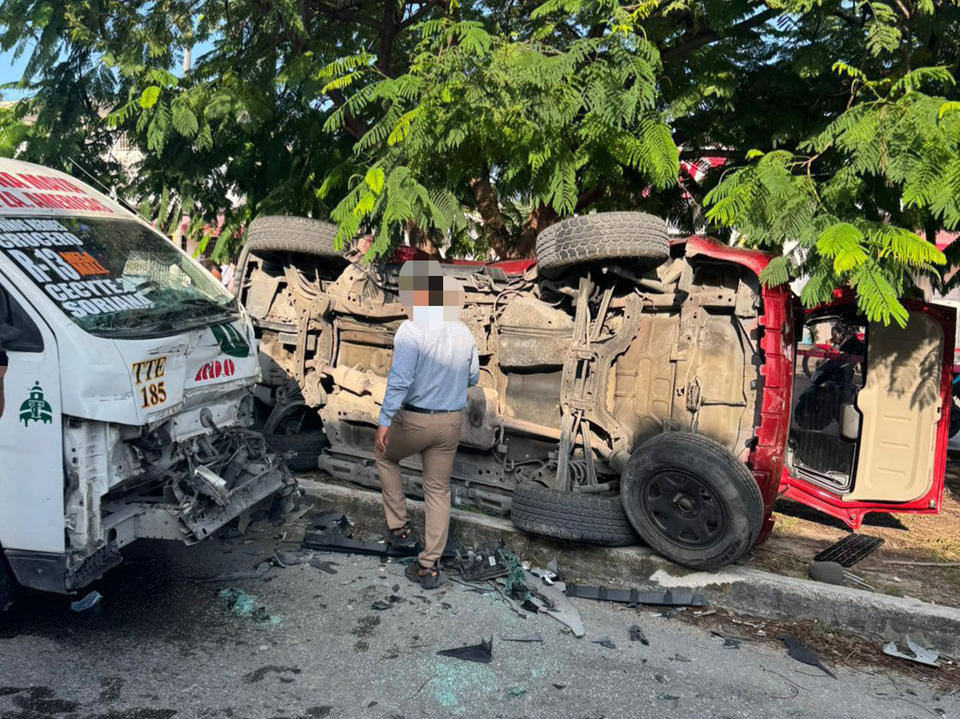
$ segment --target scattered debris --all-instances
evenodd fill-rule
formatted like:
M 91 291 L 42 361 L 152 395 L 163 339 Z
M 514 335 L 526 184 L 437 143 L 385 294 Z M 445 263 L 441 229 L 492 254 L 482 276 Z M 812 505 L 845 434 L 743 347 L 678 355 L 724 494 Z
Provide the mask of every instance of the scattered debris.
M 538 633 L 524 636 L 502 637 L 502 641 L 515 642 L 528 643 L 543 642 L 542 635 Z
M 483 581 L 507 576 L 509 572 L 509 567 L 502 551 L 498 549 L 491 552 L 481 551 L 468 551 L 465 556 L 458 551 L 455 556 L 455 567 L 459 570 L 461 577 L 464 581 L 471 582 Z
M 907 561 L 885 560 L 882 562 L 889 565 L 900 565 L 915 566 L 932 567 L 960 568 L 960 562 L 948 562 L 926 561 Z
M 392 594 L 384 600 L 376 600 L 371 606 L 372 609 L 380 611 L 386 610 L 392 608 L 395 604 L 402 603 L 406 600 L 396 594 Z
M 723 643 L 724 648 L 734 648 L 739 649 L 741 644 L 740 640 L 735 639 L 731 638 L 724 638 L 724 645 Z
M 642 630 L 638 625 L 635 624 L 630 626 L 629 630 L 630 640 L 633 641 L 638 641 L 645 646 L 649 646 L 649 642 Z
M 558 580 L 561 576 L 559 571 L 558 560 L 555 555 L 548 563 L 546 569 L 554 574 Z
M 686 591 L 641 591 L 634 589 L 614 589 L 601 586 L 582 586 L 574 584 L 566 584 L 566 592 L 567 597 L 572 597 L 603 601 L 610 601 L 638 605 L 701 607 L 707 606 L 707 602 L 702 595 Z
M 247 674 L 243 677 L 247 684 L 257 683 L 263 680 L 269 674 L 274 673 L 282 675 L 285 674 L 292 674 L 297 675 L 301 674 L 301 669 L 297 667 L 290 667 L 275 665 L 267 665 Z M 281 677 L 281 681 L 285 677 Z
M 671 658 L 671 660 L 683 663 L 689 663 L 693 660 L 679 653 L 676 653 L 674 657 Z
M 883 544 L 885 540 L 881 538 L 851 533 L 826 549 L 817 554 L 814 558 L 814 562 L 836 562 L 847 569 L 870 554 Z
M 658 700 L 679 700 L 679 696 L 664 693 L 660 693 L 656 696 Z
M 717 610 L 713 609 L 703 611 L 697 611 L 693 612 L 693 615 L 700 618 L 705 617 L 711 616 L 717 614 Z
M 288 551 L 277 549 L 274 554 L 273 560 L 279 567 L 287 568 L 300 565 L 305 562 L 303 555 L 292 551 Z
M 926 665 L 939 668 L 938 662 L 940 655 L 939 650 L 920 632 L 907 633 L 901 634 L 892 629 L 888 622 L 882 635 L 884 640 L 882 649 L 884 654 Z M 902 650 L 903 645 L 908 651 Z
M 554 683 L 553 685 L 556 689 L 560 690 L 565 689 L 567 685 L 559 683 Z
M 419 553 L 421 547 L 400 548 L 383 540 L 355 539 L 350 536 L 350 523 L 346 515 L 334 513 L 328 513 L 316 519 L 313 526 L 305 532 L 302 547 L 309 549 L 347 553 L 379 555 L 402 557 L 413 557 Z
M 517 686 L 511 686 L 506 689 L 509 696 L 518 697 L 524 695 L 526 691 L 523 687 Z
M 339 572 L 334 567 L 340 566 L 339 563 L 332 561 L 326 561 L 316 557 L 309 559 L 308 561 L 309 565 L 328 574 L 335 575 Z
M 556 582 L 552 585 L 546 584 L 540 579 L 526 572 L 527 583 L 530 589 L 537 599 L 541 600 L 545 604 L 539 610 L 544 613 L 569 627 L 577 638 L 585 636 L 585 628 L 579 612 L 565 594 L 566 585 L 562 582 Z
M 816 653 L 799 639 L 792 635 L 786 635 L 780 638 L 787 646 L 789 656 L 797 661 L 820 669 L 832 678 L 837 679 L 836 675 L 824 665 Z
M 553 571 L 540 568 L 530 568 L 530 573 L 543 580 L 546 585 L 553 585 L 555 581 L 560 577 Z
M 239 589 L 231 588 L 221 590 L 218 595 L 227 602 L 227 607 L 237 616 L 250 618 L 258 622 L 274 625 L 280 624 L 280 618 L 268 614 L 264 607 L 256 607 L 256 598 Z
M 103 598 L 101 594 L 95 590 L 90 592 L 80 600 L 72 602 L 70 606 L 72 611 L 77 612 L 83 612 L 99 604 Z
M 658 616 L 669 619 L 675 617 L 681 613 L 686 611 L 687 607 L 679 607 L 653 613 L 653 616 Z
M 592 643 L 600 645 L 606 648 L 612 649 L 616 649 L 616 646 L 612 640 L 608 637 L 606 637 L 596 640 L 592 640 Z
M 196 583 L 213 583 L 225 581 L 236 581 L 244 579 L 252 579 L 265 577 L 271 568 L 270 562 L 261 562 L 255 569 L 251 570 L 241 571 L 206 577 L 193 577 L 189 580 Z
M 711 633 L 720 638 L 724 639 L 724 646 L 727 647 L 738 646 L 742 643 L 753 643 L 757 641 L 752 638 L 740 635 L 728 633 L 721 630 L 712 630 Z
M 484 663 L 490 663 L 492 660 L 492 638 L 488 640 L 485 639 L 479 644 L 437 651 L 437 655 L 449 657 L 471 662 Z

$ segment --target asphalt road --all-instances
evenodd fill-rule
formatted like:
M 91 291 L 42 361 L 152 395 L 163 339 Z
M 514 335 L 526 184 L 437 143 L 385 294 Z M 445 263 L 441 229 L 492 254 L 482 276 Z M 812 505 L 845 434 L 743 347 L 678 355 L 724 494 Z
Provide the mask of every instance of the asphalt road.
M 762 717 L 879 719 L 885 717 L 960 717 L 960 697 L 887 670 L 836 668 L 837 680 L 789 658 L 779 644 L 744 644 L 734 650 L 700 627 L 609 604 L 575 600 L 588 629 L 586 638 L 572 638 L 557 621 L 542 615 L 519 617 L 496 595 L 477 593 L 453 582 L 429 593 L 403 579 L 401 565 L 369 557 L 318 554 L 333 574 L 308 565 L 273 569 L 261 577 L 209 583 L 197 579 L 252 569 L 278 547 L 275 531 L 254 531 L 255 540 L 211 540 L 191 549 L 167 543 L 144 543 L 128 551 L 129 560 L 97 585 L 104 601 L 84 613 L 71 612 L 68 598 L 30 595 L 11 614 L 0 618 L 0 719 L 168 719 L 172 717 L 315 719 L 321 717 L 416 719 L 442 716 L 571 719 L 658 717 Z M 476 643 L 493 636 L 493 661 L 484 665 L 436 656 L 436 650 Z M 264 607 L 262 620 L 234 615 L 218 592 L 234 587 L 256 597 L 255 608 Z M 641 624 L 650 646 L 628 640 L 628 626 Z M 541 633 L 542 643 L 506 642 L 503 637 Z M 387 610 L 373 610 L 372 603 L 397 597 Z M 609 636 L 616 649 L 592 643 Z M 299 538 L 295 527 L 286 539 Z

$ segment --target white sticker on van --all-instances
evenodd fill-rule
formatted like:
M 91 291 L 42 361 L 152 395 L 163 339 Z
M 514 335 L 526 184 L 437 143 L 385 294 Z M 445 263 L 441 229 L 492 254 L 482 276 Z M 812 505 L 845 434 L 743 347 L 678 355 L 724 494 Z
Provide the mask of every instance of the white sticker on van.
M 95 212 L 114 215 L 114 211 L 77 185 L 63 178 L 37 174 L 0 172 L 0 209 L 14 209 L 27 212 L 37 210 L 46 212 L 59 210 Z
M 58 221 L 49 219 L 0 219 L 0 249 L 37 285 L 65 311 L 74 317 L 83 317 L 140 308 L 152 307 L 153 303 L 120 277 L 116 277 L 94 256 L 87 250 L 79 237 Z

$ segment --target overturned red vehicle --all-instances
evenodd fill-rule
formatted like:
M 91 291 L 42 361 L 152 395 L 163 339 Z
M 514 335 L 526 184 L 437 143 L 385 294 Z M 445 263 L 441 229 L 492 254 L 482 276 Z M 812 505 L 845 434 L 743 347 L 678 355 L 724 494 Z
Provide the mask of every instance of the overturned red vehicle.
M 461 318 L 473 332 L 481 362 L 481 381 L 470 394 L 452 478 L 454 502 L 506 514 L 523 530 L 575 541 L 615 545 L 642 541 L 684 566 L 713 569 L 735 561 L 771 530 L 773 502 L 782 495 L 815 507 L 857 528 L 868 511 L 936 513 L 942 495 L 950 401 L 954 311 L 925 303 L 905 302 L 911 317 L 905 329 L 864 321 L 849 297 L 811 311 L 802 310 L 786 288 L 762 288 L 757 277 L 770 258 L 761 252 L 729 247 L 702 236 L 670 242 L 663 221 L 641 213 L 605 213 L 566 220 L 541 233 L 536 262 L 446 263 L 443 268 L 465 286 L 466 302 Z M 257 397 L 265 431 L 303 467 L 318 466 L 337 477 L 377 487 L 372 439 L 392 355 L 393 334 L 405 317 L 397 295 L 398 262 L 365 263 L 358 252 L 335 252 L 333 226 L 305 218 L 265 217 L 253 223 L 238 273 L 238 293 L 259 332 L 263 381 Z M 402 464 L 409 493 L 421 494 L 417 457 Z

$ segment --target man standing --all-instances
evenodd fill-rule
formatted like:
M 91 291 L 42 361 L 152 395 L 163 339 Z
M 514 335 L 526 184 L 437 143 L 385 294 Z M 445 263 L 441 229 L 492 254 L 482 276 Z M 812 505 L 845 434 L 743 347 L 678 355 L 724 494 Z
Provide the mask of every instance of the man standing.
M 399 280 L 401 301 L 410 319 L 402 323 L 395 336 L 393 358 L 377 429 L 375 455 L 380 477 L 386 521 L 392 542 L 399 546 L 413 546 L 416 542 L 411 529 L 403 490 L 399 461 L 419 451 L 422 459 L 422 481 L 426 510 L 424 547 L 416 562 L 407 567 L 405 576 L 429 589 L 439 584 L 438 563 L 447 541 L 450 515 L 450 476 L 460 437 L 461 411 L 466 405 L 468 388 L 476 384 L 479 377 L 478 355 L 472 333 L 458 318 L 463 292 L 456 281 L 443 275 L 436 261 L 409 261 L 402 267 Z

